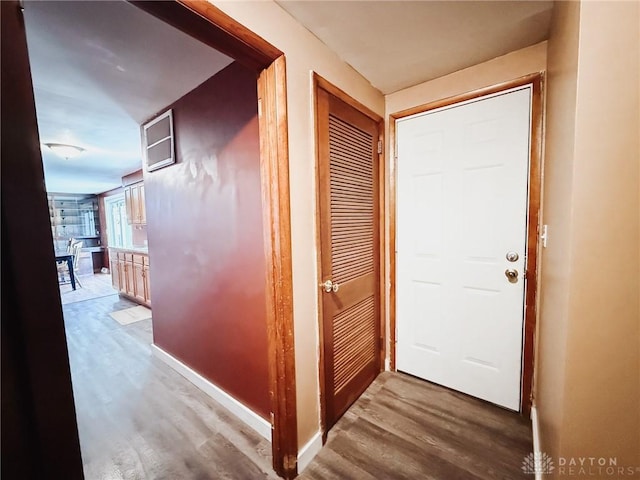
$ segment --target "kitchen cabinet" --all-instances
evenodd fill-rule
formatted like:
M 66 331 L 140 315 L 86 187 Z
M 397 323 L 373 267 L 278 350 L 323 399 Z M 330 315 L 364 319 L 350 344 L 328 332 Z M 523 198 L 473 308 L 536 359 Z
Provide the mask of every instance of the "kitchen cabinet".
M 143 263 L 143 255 L 133 255 L 132 266 L 132 278 L 133 288 L 132 292 L 134 296 L 138 301 L 142 303 L 146 303 L 147 299 L 145 285 L 145 275 Z
M 110 271 L 112 280 L 112 284 L 113 288 L 119 291 L 120 289 L 120 272 L 118 260 L 115 255 L 110 257 Z
M 144 182 L 138 182 L 133 184 L 126 186 L 124 190 L 125 196 L 125 205 L 128 223 L 131 225 L 146 225 L 145 195 L 144 190 Z
M 151 306 L 151 301 L 149 283 L 149 258 L 147 253 L 137 250 L 131 250 L 116 248 L 110 248 L 112 280 L 113 287 L 122 295 L 136 302 L 147 306 Z
M 151 296 L 149 280 L 149 272 L 148 257 L 146 257 L 146 263 L 144 266 L 143 270 L 144 282 L 144 286 L 146 294 L 146 299 L 148 304 L 150 305 L 151 303 Z

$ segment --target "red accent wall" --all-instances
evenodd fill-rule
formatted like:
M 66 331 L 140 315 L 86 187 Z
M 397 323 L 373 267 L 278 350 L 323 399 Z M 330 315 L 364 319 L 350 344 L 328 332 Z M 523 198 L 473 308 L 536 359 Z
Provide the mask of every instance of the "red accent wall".
M 173 109 L 177 164 L 151 172 L 144 172 L 154 338 L 154 343 L 198 372 L 263 417 L 269 419 L 269 410 L 265 283 L 266 274 L 263 241 L 259 138 L 257 108 L 257 86 L 255 73 L 236 63 L 232 64 L 168 107 Z

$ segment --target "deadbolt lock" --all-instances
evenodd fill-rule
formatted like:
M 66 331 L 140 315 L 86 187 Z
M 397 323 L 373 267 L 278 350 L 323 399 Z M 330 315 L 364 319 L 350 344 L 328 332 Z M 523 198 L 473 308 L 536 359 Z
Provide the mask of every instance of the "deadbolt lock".
M 506 257 L 506 259 L 510 262 L 516 262 L 519 258 L 519 256 L 517 252 L 509 251 L 511 252 L 507 252 Z

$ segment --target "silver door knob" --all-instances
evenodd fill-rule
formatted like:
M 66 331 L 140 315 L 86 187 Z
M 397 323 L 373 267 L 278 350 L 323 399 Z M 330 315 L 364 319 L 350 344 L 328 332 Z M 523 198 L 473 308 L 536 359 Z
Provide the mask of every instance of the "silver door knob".
M 505 274 L 507 278 L 510 283 L 516 283 L 518 280 L 518 271 L 514 269 L 505 269 Z
M 506 254 L 506 259 L 510 262 L 516 262 L 519 258 L 519 256 L 517 252 L 516 252 L 511 251 Z
M 339 289 L 339 284 L 337 283 L 333 283 L 332 280 L 327 280 L 320 286 L 324 288 L 324 291 L 329 293 L 332 292 L 337 292 Z

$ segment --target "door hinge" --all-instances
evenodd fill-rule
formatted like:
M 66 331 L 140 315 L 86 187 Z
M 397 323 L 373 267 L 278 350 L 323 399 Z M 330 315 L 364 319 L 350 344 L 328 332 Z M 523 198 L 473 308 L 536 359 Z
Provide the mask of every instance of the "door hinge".
M 382 153 L 382 140 L 378 140 L 377 149 L 377 153 L 380 154 Z
M 262 115 L 262 100 L 260 97 L 258 100 L 258 116 L 261 117 Z

